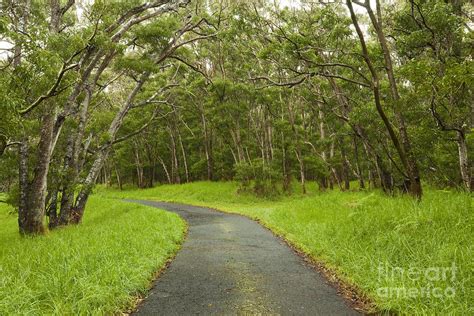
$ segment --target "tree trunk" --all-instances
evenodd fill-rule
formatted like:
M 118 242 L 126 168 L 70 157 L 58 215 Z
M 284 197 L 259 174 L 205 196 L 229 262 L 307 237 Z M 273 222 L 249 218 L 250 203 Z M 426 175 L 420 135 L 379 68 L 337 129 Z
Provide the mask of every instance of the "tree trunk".
M 213 167 L 212 150 L 212 145 L 210 141 L 205 141 L 205 154 L 206 158 L 207 174 L 207 179 L 208 181 L 212 181 L 213 179 Z
M 281 132 L 282 148 L 282 159 L 283 179 L 283 188 L 284 192 L 291 193 L 291 175 L 290 171 L 291 169 L 288 157 L 287 156 L 287 151 L 288 151 L 285 139 L 284 134 L 285 133 Z
M 55 190 L 51 193 L 51 198 L 50 203 L 47 209 L 47 215 L 49 220 L 48 225 L 49 229 L 53 229 L 58 226 L 59 222 L 58 212 L 57 211 L 58 192 L 59 191 Z
M 344 139 L 341 139 L 340 144 L 340 148 L 342 160 L 342 179 L 344 184 L 343 189 L 346 190 L 350 190 L 350 175 L 349 169 L 350 169 L 344 145 Z
M 168 171 L 168 169 L 165 163 L 161 157 L 159 156 L 158 155 L 158 159 L 163 168 L 164 171 L 168 182 L 168 184 L 172 184 L 172 180 Z
M 74 198 L 74 185 L 76 174 L 75 168 L 72 166 L 74 157 L 74 139 L 71 135 L 68 139 L 66 151 L 64 159 L 63 174 L 61 194 L 61 198 L 59 219 L 58 224 L 61 225 L 67 225 L 69 222 L 69 218 L 70 212 L 73 206 Z M 71 132 L 72 135 L 76 133 Z
M 20 233 L 22 234 L 26 233 L 25 229 L 27 221 L 28 202 L 29 180 L 29 171 L 28 162 L 29 154 L 28 141 L 26 138 L 21 141 L 19 149 L 19 210 L 18 221 Z
M 324 119 L 324 113 L 322 109 L 322 104 L 318 103 L 318 113 L 319 125 L 320 139 L 323 143 L 326 139 L 326 133 Z M 331 176 L 327 177 L 326 176 L 322 176 L 320 183 L 319 189 L 325 191 L 329 186 L 332 190 L 333 186 L 333 180 Z M 328 170 L 330 175 L 333 171 L 333 169 L 330 165 L 328 161 L 326 149 L 325 151 L 324 147 L 321 153 L 321 157 L 324 163 L 327 167 L 327 172 Z
M 466 140 L 464 133 L 458 131 L 457 143 L 458 147 L 459 159 L 460 171 L 462 180 L 465 188 L 468 192 L 472 191 L 471 182 L 471 178 L 469 166 L 468 153 L 467 145 Z
M 186 181 L 188 184 L 189 180 L 190 182 L 189 175 L 188 165 L 186 152 L 184 147 L 180 131 L 179 132 L 179 128 L 177 128 L 178 138 L 180 144 L 180 148 L 182 153 L 183 159 L 183 165 L 184 163 Z
M 88 198 L 92 191 L 93 187 L 102 168 L 107 159 L 109 153 L 118 132 L 123 123 L 125 117 L 131 108 L 134 100 L 148 78 L 150 74 L 149 72 L 145 72 L 141 76 L 134 88 L 130 93 L 126 101 L 119 110 L 110 124 L 108 131 L 109 141 L 101 147 L 85 179 L 82 184 L 82 187 L 76 198 L 74 205 L 69 215 L 70 223 L 75 224 L 79 224 L 82 220 L 85 208 Z
M 359 182 L 359 188 L 361 189 L 365 189 L 365 185 L 363 173 L 360 162 L 359 157 L 359 152 L 358 147 L 357 138 L 354 134 L 353 141 L 354 157 L 356 165 L 356 171 Z
M 69 218 L 69 222 L 73 224 L 79 224 L 82 220 L 82 219 L 87 201 L 90 194 L 97 178 L 104 163 L 107 158 L 108 152 L 108 147 L 107 149 L 100 151 L 91 168 L 83 184 L 83 186 L 77 197 L 76 196 L 75 204 L 72 210 Z
M 341 180 L 340 179 L 338 173 L 336 169 L 333 165 L 329 164 L 330 173 L 329 182 L 329 186 L 332 191 L 334 188 L 334 183 L 336 182 L 339 188 L 342 190 Z M 329 155 L 331 162 L 333 159 L 335 154 L 334 147 L 334 140 L 332 140 L 331 143 Z
M 41 124 L 40 139 L 37 150 L 37 159 L 32 182 L 26 185 L 27 174 L 27 162 L 28 156 L 26 147 L 21 149 L 20 170 L 20 197 L 27 200 L 19 203 L 23 208 L 19 213 L 19 223 L 20 233 L 25 234 L 41 234 L 45 232 L 44 221 L 47 184 L 47 178 L 51 157 L 51 151 L 54 123 L 56 115 L 52 114 L 56 111 L 53 109 L 53 113 L 44 114 Z
M 212 182 L 213 178 L 213 170 L 212 149 L 212 140 L 209 133 L 208 128 L 207 120 L 204 113 L 204 109 L 200 105 L 199 108 L 201 119 L 202 129 L 204 141 L 204 148 L 206 160 L 207 172 L 207 180 Z
M 393 75 L 390 53 L 387 48 L 386 43 L 380 24 L 376 20 L 368 2 L 364 5 L 368 12 L 373 25 L 376 30 L 379 42 L 383 51 L 385 60 L 385 64 L 390 83 L 390 85 L 395 112 L 399 125 L 399 131 L 403 146 L 402 146 L 398 137 L 393 128 L 392 124 L 386 114 L 382 105 L 380 93 L 380 81 L 376 70 L 370 58 L 362 30 L 359 25 L 356 15 L 352 6 L 351 0 L 346 0 L 347 7 L 349 8 L 351 18 L 357 32 L 362 49 L 362 55 L 366 64 L 370 71 L 372 79 L 371 86 L 377 111 L 383 122 L 392 142 L 409 177 L 410 182 L 409 193 L 418 199 L 422 198 L 422 189 L 416 161 L 413 157 L 409 139 L 407 134 L 403 117 L 398 109 L 400 100 Z
M 156 158 L 154 154 L 153 149 L 151 145 L 148 141 L 145 141 L 151 136 L 147 136 L 146 133 L 144 136 L 145 140 L 144 145 L 148 162 L 150 167 L 148 179 L 148 187 L 153 187 L 155 182 L 156 168 Z
M 144 186 L 144 175 L 142 163 L 140 157 L 139 150 L 139 144 L 136 144 L 138 143 L 134 141 L 134 148 L 135 164 L 137 175 L 137 185 L 139 188 L 143 188 Z
M 87 140 L 82 151 L 82 144 L 84 137 L 87 120 L 88 111 L 92 96 L 92 88 L 86 86 L 85 91 L 85 97 L 80 105 L 79 110 L 74 116 L 73 119 L 77 119 L 78 123 L 77 127 L 72 129 L 68 135 L 67 139 L 66 152 L 64 159 L 64 163 L 62 172 L 63 176 L 61 180 L 61 199 L 59 221 L 59 225 L 68 225 L 72 208 L 73 208 L 75 187 L 79 173 L 82 169 L 87 151 L 91 139 Z
M 88 147 L 90 143 L 90 139 L 86 140 L 86 144 L 84 146 L 84 150 L 81 150 L 85 132 L 88 111 L 92 96 L 92 88 L 85 88 L 85 97 L 78 112 L 75 117 L 79 122 L 77 128 L 71 131 L 68 136 L 66 152 L 64 159 L 62 186 L 61 195 L 61 202 L 59 220 L 59 225 L 63 226 L 69 224 L 74 201 L 75 186 L 77 183 L 79 174 L 83 167 Z
M 170 139 L 171 151 L 171 155 L 172 175 L 172 182 L 175 184 L 180 184 L 181 182 L 179 171 L 179 164 L 177 151 L 176 140 L 174 132 L 171 127 L 169 127 Z
M 120 174 L 116 164 L 114 161 L 114 168 L 116 176 L 118 186 L 120 190 L 123 190 L 123 187 Z
M 245 162 L 244 150 L 243 149 L 241 140 L 240 129 L 240 125 L 237 121 L 236 125 L 235 130 L 230 130 L 231 135 L 235 145 L 235 147 L 237 151 L 237 155 L 239 162 L 240 163 Z
M 298 161 L 299 162 L 300 178 L 301 185 L 302 189 L 302 193 L 305 194 L 307 193 L 306 186 L 305 174 L 305 170 L 304 161 L 300 151 L 297 149 L 295 149 L 295 153 Z
M 384 56 L 385 68 L 389 81 L 391 94 L 394 104 L 394 110 L 395 116 L 398 122 L 398 129 L 403 147 L 404 157 L 406 170 L 410 179 L 409 193 L 420 200 L 422 196 L 422 190 L 419 171 L 417 162 L 414 156 L 406 126 L 405 119 L 400 109 L 400 97 L 393 69 L 392 61 L 386 38 L 383 31 L 381 7 L 379 1 L 380 0 L 376 0 L 376 6 L 377 18 L 374 14 L 370 6 L 370 2 L 367 3 L 367 12 L 376 31 L 377 37 Z

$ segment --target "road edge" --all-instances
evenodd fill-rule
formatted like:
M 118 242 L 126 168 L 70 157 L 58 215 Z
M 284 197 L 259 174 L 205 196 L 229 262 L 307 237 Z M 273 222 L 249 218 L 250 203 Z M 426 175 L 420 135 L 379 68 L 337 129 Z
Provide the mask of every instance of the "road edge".
M 124 316 L 129 316 L 136 312 L 141 304 L 149 295 L 155 283 L 160 277 L 169 267 L 176 257 L 182 248 L 188 237 L 189 229 L 189 225 L 187 221 L 178 214 L 172 213 L 177 215 L 184 223 L 183 238 L 178 242 L 178 247 L 175 252 L 168 257 L 163 266 L 162 266 L 155 272 L 154 272 L 146 290 L 142 293 L 137 293 L 136 295 L 132 295 L 131 298 L 133 301 L 128 308 L 127 308 L 119 313 Z M 148 206 L 166 212 L 173 213 L 164 209 L 157 207 L 140 203 L 142 201 L 144 202 L 152 200 L 143 200 L 123 199 L 119 199 L 128 203 L 135 203 Z
M 320 274 L 326 283 L 336 289 L 337 295 L 343 298 L 346 304 L 351 308 L 366 315 L 377 315 L 383 312 L 378 308 L 374 301 L 357 286 L 342 276 L 340 271 L 329 266 L 322 260 L 304 251 L 304 249 L 294 242 L 285 238 L 284 234 L 260 219 L 233 211 L 214 208 L 209 206 L 175 201 L 152 199 L 147 199 L 134 201 L 143 201 L 160 202 L 181 205 L 186 205 L 205 208 L 217 212 L 239 216 L 252 220 L 267 230 L 284 243 L 297 255 L 303 259 L 306 264 Z

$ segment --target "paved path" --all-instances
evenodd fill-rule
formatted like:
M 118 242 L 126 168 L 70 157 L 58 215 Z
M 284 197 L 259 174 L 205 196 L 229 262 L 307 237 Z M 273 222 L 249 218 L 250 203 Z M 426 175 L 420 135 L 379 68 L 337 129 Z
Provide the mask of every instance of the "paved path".
M 139 306 L 134 315 L 206 315 L 210 314 L 227 315 L 357 315 L 355 311 L 346 305 L 344 299 L 337 295 L 335 289 L 325 283 L 324 279 L 314 269 L 310 267 L 282 241 L 275 237 L 272 233 L 255 222 L 242 216 L 222 213 L 205 208 L 186 205 L 146 201 L 133 201 L 174 212 L 182 216 L 189 223 L 189 233 L 183 246 L 169 267 L 155 283 L 149 295 Z

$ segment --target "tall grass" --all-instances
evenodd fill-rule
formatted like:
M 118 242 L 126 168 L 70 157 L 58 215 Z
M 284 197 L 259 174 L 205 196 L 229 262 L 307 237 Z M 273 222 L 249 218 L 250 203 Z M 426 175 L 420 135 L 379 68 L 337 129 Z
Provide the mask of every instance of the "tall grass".
M 470 194 L 428 189 L 421 203 L 417 203 L 408 196 L 389 197 L 379 192 L 344 192 L 334 191 L 323 193 L 313 192 L 305 196 L 298 194 L 271 200 L 260 199 L 250 195 L 238 195 L 236 183 L 218 183 L 202 182 L 175 186 L 162 186 L 146 190 L 131 190 L 122 192 L 107 190 L 105 194 L 114 196 L 180 202 L 213 207 L 226 211 L 240 213 L 259 220 L 302 250 L 334 270 L 340 278 L 356 286 L 375 302 L 378 310 L 384 312 L 393 311 L 405 314 L 441 314 L 474 315 L 473 248 L 473 200 Z
M 16 216 L 9 213 L 10 209 L 4 204 L 0 204 L 0 315 L 45 315 L 107 314 L 118 313 L 133 306 L 136 298 L 147 290 L 154 275 L 178 249 L 184 235 L 185 223 L 176 215 L 145 206 L 93 196 L 87 207 L 83 224 L 76 227 L 63 228 L 43 236 L 32 238 L 21 238 L 17 231 Z

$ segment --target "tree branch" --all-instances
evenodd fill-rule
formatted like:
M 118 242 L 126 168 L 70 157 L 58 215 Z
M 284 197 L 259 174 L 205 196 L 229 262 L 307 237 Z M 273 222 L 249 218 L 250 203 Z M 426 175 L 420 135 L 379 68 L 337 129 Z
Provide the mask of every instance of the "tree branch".
M 177 55 L 171 55 L 168 57 L 177 60 L 194 70 L 194 71 L 199 73 L 204 77 L 210 82 L 212 83 L 212 80 L 206 73 L 196 66 L 193 65 L 180 57 L 176 56 Z
M 45 100 L 53 96 L 57 95 L 58 92 L 57 89 L 61 83 L 64 76 L 67 72 L 75 68 L 79 65 L 78 63 L 72 64 L 68 66 L 69 63 L 85 49 L 81 49 L 74 54 L 66 61 L 63 64 L 54 83 L 47 93 L 39 97 L 31 104 L 26 108 L 19 111 L 19 114 L 24 115 L 28 113 L 41 104 Z
M 62 17 L 72 6 L 73 4 L 74 6 L 75 0 L 68 0 L 68 2 L 60 9 L 60 13 Z
M 355 84 L 363 86 L 369 88 L 371 88 L 371 85 L 369 84 L 358 81 L 351 79 L 338 75 L 332 74 L 325 72 L 316 72 L 311 74 L 312 75 L 316 75 L 326 77 L 336 78 L 339 79 Z
M 270 85 L 262 87 L 263 88 L 270 86 L 290 87 L 290 88 L 300 84 L 304 82 L 307 78 L 308 80 L 308 76 L 305 76 L 300 79 L 296 81 L 288 82 L 277 82 L 266 76 L 261 76 L 257 77 L 251 78 L 249 79 L 253 81 L 261 80 L 265 80 L 271 83 Z

